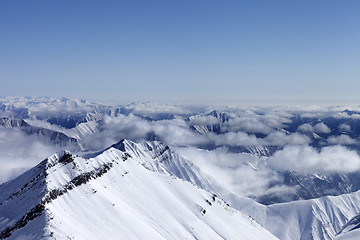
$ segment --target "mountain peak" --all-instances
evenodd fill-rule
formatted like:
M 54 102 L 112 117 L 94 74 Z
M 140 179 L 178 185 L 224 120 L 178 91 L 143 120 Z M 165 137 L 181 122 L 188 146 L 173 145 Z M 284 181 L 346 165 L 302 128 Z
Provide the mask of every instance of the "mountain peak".
M 86 159 L 72 154 L 66 151 L 52 155 L 33 168 L 14 180 L 0 186 L 0 239 L 39 239 L 43 238 L 52 239 L 113 239 L 122 236 L 126 239 L 172 239 L 197 238 L 212 239 L 216 238 L 237 239 L 273 239 L 276 238 L 249 217 L 236 211 L 215 195 L 198 187 L 202 183 L 204 187 L 207 179 L 202 178 L 198 168 L 160 142 L 149 142 L 137 143 L 127 140 L 122 140 L 96 156 Z M 109 221 L 98 221 L 105 218 Z
M 128 142 L 124 139 L 120 141 L 119 142 L 112 145 L 111 147 L 118 149 L 122 151 L 125 151 L 125 144 Z

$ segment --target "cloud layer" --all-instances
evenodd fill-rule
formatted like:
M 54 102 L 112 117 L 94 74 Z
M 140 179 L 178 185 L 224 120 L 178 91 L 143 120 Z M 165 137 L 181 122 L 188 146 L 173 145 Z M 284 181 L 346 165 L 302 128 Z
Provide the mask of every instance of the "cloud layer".
M 268 161 L 269 165 L 276 170 L 287 170 L 296 171 L 302 173 L 315 173 L 318 171 L 328 173 L 341 172 L 346 173 L 358 171 L 360 170 L 360 157 L 356 151 L 350 150 L 346 147 L 337 145 L 324 147 L 320 150 L 317 150 L 312 147 L 305 145 L 299 146 L 288 146 L 272 155 Z
M 76 128 L 67 128 L 53 123 L 61 119 L 71 119 L 73 113 L 78 121 L 75 125 L 86 120 L 96 122 L 97 130 L 81 136 L 80 142 L 86 151 L 97 151 L 102 150 L 124 138 L 136 141 L 155 140 L 163 142 L 178 151 L 199 166 L 203 170 L 228 187 L 234 193 L 246 196 L 257 196 L 269 193 L 294 192 L 296 189 L 284 185 L 278 172 L 289 170 L 304 174 L 321 173 L 327 174 L 336 173 L 350 173 L 360 170 L 360 158 L 357 151 L 359 135 L 355 130 L 360 128 L 357 124 L 359 108 L 347 106 L 321 106 L 317 105 L 301 106 L 201 106 L 158 104 L 149 103 L 120 106 L 102 106 L 79 101 L 56 100 L 52 99 L 32 101 L 24 99 L 10 106 L 3 101 L 5 111 L 0 112 L 3 115 L 9 114 L 13 117 L 25 117 L 24 113 L 32 113 L 31 117 L 26 120 L 29 124 L 71 135 L 78 133 Z M 26 134 L 18 128 L 7 129 L 0 126 L 0 183 L 33 166 L 48 156 L 69 146 L 57 147 L 41 136 Z M 52 119 L 52 125 L 47 119 Z
M 309 124 L 308 123 L 300 125 L 298 128 L 298 131 L 305 132 L 322 133 L 328 134 L 332 131 L 331 130 L 327 125 L 322 122 L 317 124 L 313 126 L 312 126 Z
M 16 176 L 20 173 L 34 166 L 47 157 L 53 154 L 57 151 L 59 151 L 59 147 L 45 141 L 41 137 L 35 136 L 29 136 L 17 129 L 9 129 L 0 127 L 0 166 L 1 164 L 0 173 L 0 184 L 11 179 Z

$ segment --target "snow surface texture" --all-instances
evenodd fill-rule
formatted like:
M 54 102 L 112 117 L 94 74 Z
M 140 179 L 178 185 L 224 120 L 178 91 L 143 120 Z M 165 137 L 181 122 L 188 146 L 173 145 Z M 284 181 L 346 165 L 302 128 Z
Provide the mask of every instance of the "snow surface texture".
M 348 221 L 360 212 L 359 202 L 360 200 L 360 192 L 336 196 L 323 197 L 318 199 L 304 200 L 297 201 L 286 203 L 276 204 L 268 206 L 261 205 L 252 201 L 234 197 L 229 201 L 232 207 L 249 214 L 262 225 L 280 239 L 334 239 Z
M 139 145 L 129 141 L 124 140 L 102 152 L 97 156 L 87 159 L 76 157 L 68 152 L 53 155 L 35 167 L 12 181 L 0 186 L 0 213 L 0 238 L 5 239 L 159 239 L 277 239 L 250 217 L 232 208 L 223 200 L 216 195 L 210 193 L 187 181 L 182 179 L 188 179 L 194 182 L 206 182 L 206 179 L 197 179 L 188 162 L 172 162 L 170 149 L 156 142 Z
M 360 223 L 360 215 L 357 215 L 349 221 L 348 222 L 340 231 L 335 239 L 360 239 L 360 233 L 359 229 Z

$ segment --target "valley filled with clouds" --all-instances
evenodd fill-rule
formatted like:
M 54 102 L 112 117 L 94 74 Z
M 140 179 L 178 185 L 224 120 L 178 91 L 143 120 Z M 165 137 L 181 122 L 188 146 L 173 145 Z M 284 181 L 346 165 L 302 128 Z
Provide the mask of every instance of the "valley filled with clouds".
M 265 204 L 317 197 L 329 194 L 335 195 L 356 191 L 358 187 L 351 180 L 357 176 L 360 169 L 359 143 L 360 123 L 360 108 L 356 106 L 311 105 L 241 106 L 232 105 L 228 106 L 184 105 L 145 103 L 134 103 L 127 105 L 109 105 L 62 98 L 26 98 L 6 97 L 1 99 L 0 138 L 1 183 L 9 180 L 57 151 L 68 150 L 76 154 L 83 155 L 100 151 L 123 139 L 139 142 L 148 141 L 159 141 L 197 165 L 220 184 L 226 185 L 233 194 L 250 197 Z M 330 190 L 324 191 L 322 187 L 331 185 Z M 313 181 L 320 182 L 313 186 Z

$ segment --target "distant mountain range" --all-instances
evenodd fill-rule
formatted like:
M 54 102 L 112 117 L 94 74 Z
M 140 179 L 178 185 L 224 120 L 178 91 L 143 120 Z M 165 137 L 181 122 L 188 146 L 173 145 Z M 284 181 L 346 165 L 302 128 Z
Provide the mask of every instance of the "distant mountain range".
M 41 97 L 37 98 L 5 97 L 0 99 L 0 139 L 4 144 L 0 152 L 8 157 L 0 160 L 6 172 L 6 164 L 10 155 L 27 162 L 26 152 L 17 153 L 15 148 L 6 148 L 6 141 L 16 141 L 16 137 L 24 138 L 21 144 L 29 137 L 29 141 L 37 140 L 45 146 L 55 146 L 61 151 L 47 158 L 23 174 L 0 186 L 0 239 L 183 239 L 355 239 L 359 237 L 360 191 L 360 159 L 359 155 L 360 119 L 360 107 L 355 105 L 347 106 L 213 106 L 134 103 L 127 105 L 107 105 L 63 98 Z

